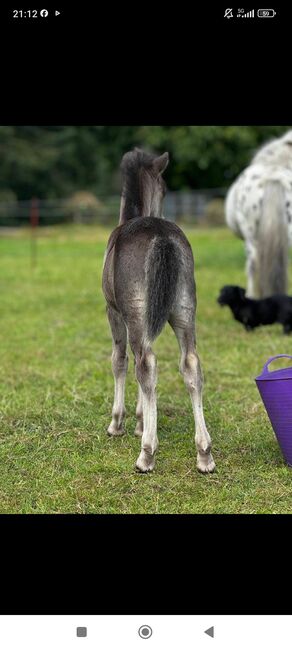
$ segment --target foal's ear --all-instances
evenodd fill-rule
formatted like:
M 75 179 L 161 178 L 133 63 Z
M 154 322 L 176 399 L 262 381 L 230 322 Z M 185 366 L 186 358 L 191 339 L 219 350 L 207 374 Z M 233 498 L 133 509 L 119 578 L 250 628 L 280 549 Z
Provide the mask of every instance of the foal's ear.
M 169 162 L 169 156 L 168 152 L 165 152 L 165 153 L 155 159 L 153 163 L 153 168 L 156 175 L 161 175 L 165 170 Z

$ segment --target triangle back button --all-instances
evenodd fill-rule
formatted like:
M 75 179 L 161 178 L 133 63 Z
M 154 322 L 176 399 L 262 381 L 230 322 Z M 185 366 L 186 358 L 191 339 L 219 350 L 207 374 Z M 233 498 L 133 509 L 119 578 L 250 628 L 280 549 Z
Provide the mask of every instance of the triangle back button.
M 214 626 L 213 626 L 208 629 L 203 632 L 205 633 L 211 637 L 214 638 Z

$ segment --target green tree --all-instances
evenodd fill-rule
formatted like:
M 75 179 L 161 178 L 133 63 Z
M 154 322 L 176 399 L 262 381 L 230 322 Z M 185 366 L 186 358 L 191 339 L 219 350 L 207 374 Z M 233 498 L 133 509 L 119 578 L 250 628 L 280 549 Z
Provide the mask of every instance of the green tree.
M 120 192 L 119 166 L 122 155 L 134 146 L 138 146 L 154 152 L 169 151 L 171 160 L 166 172 L 165 177 L 170 190 L 189 188 L 227 187 L 248 163 L 255 150 L 268 139 L 280 135 L 292 127 L 286 126 L 79 126 L 0 126 L 0 192 L 14 191 L 18 199 L 28 199 L 35 195 L 41 198 L 65 198 L 74 192 L 81 190 L 90 191 L 98 195 Z

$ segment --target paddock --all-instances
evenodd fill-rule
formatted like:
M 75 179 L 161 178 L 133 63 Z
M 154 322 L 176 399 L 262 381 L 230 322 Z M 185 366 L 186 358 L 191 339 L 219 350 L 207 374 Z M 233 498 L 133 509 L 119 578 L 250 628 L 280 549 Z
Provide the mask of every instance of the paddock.
M 31 268 L 29 234 L 23 227 L 11 234 L 6 230 L 0 237 L 1 272 L 0 455 L 0 513 L 11 513 L 291 513 L 291 470 L 284 463 L 254 381 L 267 358 L 276 353 L 291 353 L 290 338 L 284 339 L 280 325 L 261 328 L 249 334 L 216 301 L 220 288 L 227 283 L 245 285 L 245 253 L 243 243 L 226 228 L 183 227 L 194 251 L 197 292 L 197 343 L 204 374 L 204 407 L 207 426 L 211 435 L 216 472 L 210 476 L 197 474 L 193 418 L 188 395 L 178 370 L 179 352 L 175 337 L 168 324 L 153 345 L 157 357 L 159 378 L 157 387 L 159 452 L 153 474 L 142 475 L 135 473 L 135 463 L 141 441 L 134 436 L 137 386 L 134 375 L 134 364 L 131 354 L 127 382 L 125 436 L 111 439 L 106 433 L 112 409 L 113 379 L 111 368 L 111 338 L 101 286 L 103 257 L 110 230 L 99 226 L 66 225 L 40 229 L 36 267 Z

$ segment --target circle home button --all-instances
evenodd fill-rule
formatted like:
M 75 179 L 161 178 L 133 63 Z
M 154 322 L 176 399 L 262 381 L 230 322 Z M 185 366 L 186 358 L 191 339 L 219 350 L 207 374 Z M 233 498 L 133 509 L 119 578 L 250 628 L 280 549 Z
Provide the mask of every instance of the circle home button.
M 140 627 L 138 631 L 139 636 L 143 639 L 148 639 L 150 638 L 152 634 L 152 630 L 150 626 L 146 625 L 144 625 Z

